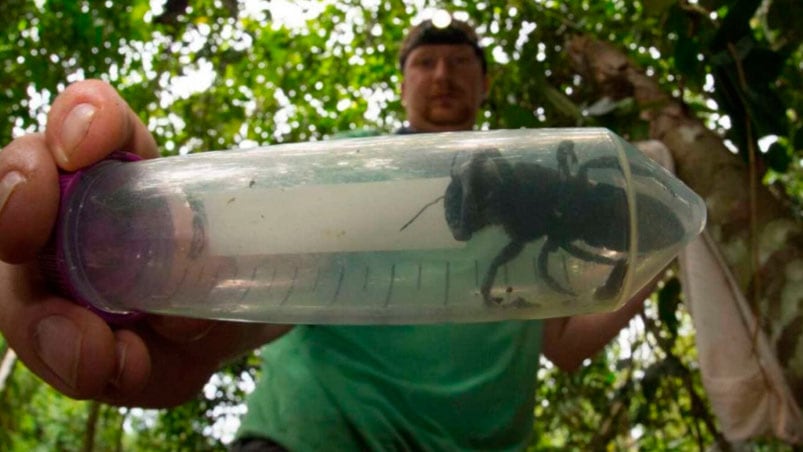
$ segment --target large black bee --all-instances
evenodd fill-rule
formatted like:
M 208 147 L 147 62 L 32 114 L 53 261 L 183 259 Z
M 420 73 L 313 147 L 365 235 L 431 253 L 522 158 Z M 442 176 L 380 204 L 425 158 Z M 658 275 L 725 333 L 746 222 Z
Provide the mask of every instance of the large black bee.
M 499 269 L 520 254 L 527 243 L 545 237 L 544 243 L 537 259 L 537 269 L 544 280 L 553 290 L 571 296 L 575 295 L 571 290 L 562 286 L 548 271 L 548 256 L 559 249 L 584 260 L 613 266 L 606 282 L 594 291 L 597 299 L 611 298 L 617 294 L 628 269 L 628 214 L 626 194 L 623 188 L 609 184 L 595 183 L 589 180 L 588 171 L 592 168 L 617 168 L 617 157 L 601 157 L 584 162 L 572 173 L 572 167 L 578 164 L 573 141 L 560 142 L 556 151 L 558 168 L 554 169 L 527 162 L 509 163 L 497 149 L 485 149 L 462 155 L 462 161 L 455 155 L 451 170 L 451 180 L 443 196 L 428 204 L 401 229 L 406 228 L 428 207 L 443 199 L 446 221 L 455 239 L 461 241 L 470 240 L 473 234 L 488 226 L 501 225 L 511 241 L 493 258 L 479 290 L 487 303 L 500 303 L 503 299 L 491 297 L 490 292 Z M 639 221 L 639 250 L 646 251 L 660 249 L 680 240 L 684 232 L 682 224 L 662 202 L 639 193 L 636 199 Z M 593 251 L 610 250 L 618 257 L 607 257 Z M 633 172 L 637 174 L 647 171 L 633 166 Z

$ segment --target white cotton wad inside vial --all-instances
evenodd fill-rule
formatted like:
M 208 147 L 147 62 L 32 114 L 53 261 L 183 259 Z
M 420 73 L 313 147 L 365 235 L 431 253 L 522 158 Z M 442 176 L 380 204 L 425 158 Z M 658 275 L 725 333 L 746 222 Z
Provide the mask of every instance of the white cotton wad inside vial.
M 280 323 L 327 324 L 391 324 L 489 321 L 542 318 L 615 310 L 660 272 L 704 226 L 706 213 L 703 201 L 684 184 L 611 131 L 597 127 L 401 135 L 278 145 L 249 150 L 219 151 L 145 161 L 107 160 L 64 179 L 60 218 L 48 253 L 40 259 L 48 275 L 67 295 L 114 319 L 133 313 L 157 313 L 201 318 Z

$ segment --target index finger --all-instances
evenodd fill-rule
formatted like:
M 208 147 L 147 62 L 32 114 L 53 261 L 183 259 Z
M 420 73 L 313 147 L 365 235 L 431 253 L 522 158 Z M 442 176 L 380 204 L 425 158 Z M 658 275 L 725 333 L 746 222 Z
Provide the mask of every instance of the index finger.
M 112 86 L 100 80 L 86 80 L 72 84 L 54 100 L 49 113 L 45 135 L 47 145 L 57 165 L 64 170 L 73 171 L 99 161 L 114 151 L 125 151 L 134 153 L 146 158 L 157 157 L 158 153 L 155 140 L 142 122 Z

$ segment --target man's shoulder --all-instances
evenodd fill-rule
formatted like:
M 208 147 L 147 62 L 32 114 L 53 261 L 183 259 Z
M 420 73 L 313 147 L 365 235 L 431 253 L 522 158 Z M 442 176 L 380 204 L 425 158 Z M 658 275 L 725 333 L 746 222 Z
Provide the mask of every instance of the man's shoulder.
M 332 135 L 329 139 L 343 139 L 354 138 L 371 137 L 395 134 L 407 134 L 416 133 L 408 127 L 404 126 L 392 132 L 386 130 L 375 128 L 361 128 L 338 132 Z
M 331 139 L 343 139 L 354 138 L 371 137 L 383 135 L 387 135 L 387 132 L 379 129 L 371 128 L 362 128 L 358 129 L 354 129 L 345 131 L 337 132 L 331 136 Z

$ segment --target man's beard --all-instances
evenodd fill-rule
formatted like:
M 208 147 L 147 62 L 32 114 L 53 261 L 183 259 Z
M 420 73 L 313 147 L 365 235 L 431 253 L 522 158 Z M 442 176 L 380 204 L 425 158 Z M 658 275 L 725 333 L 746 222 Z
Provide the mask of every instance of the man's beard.
M 443 126 L 456 125 L 462 125 L 470 119 L 472 113 L 471 109 L 462 101 L 452 101 L 452 104 L 446 107 L 435 105 L 429 106 L 427 114 L 428 118 L 431 123 Z
M 466 92 L 462 87 L 448 80 L 433 85 L 429 91 L 428 96 L 427 115 L 430 122 L 439 126 L 462 126 L 471 119 L 473 112 L 466 99 Z

